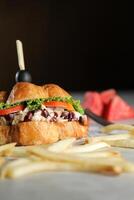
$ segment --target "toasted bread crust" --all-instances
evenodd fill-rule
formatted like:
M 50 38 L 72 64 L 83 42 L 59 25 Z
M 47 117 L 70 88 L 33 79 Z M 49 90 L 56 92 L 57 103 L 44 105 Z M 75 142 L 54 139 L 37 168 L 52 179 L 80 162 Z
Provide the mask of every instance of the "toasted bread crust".
M 45 98 L 47 95 L 45 91 L 43 90 L 41 86 L 38 86 L 31 83 L 24 82 L 20 82 L 16 84 L 11 91 L 11 92 L 7 100 L 7 103 L 14 103 L 23 101 L 31 99 L 40 98 Z
M 9 131 L 10 131 L 10 127 L 9 126 L 5 126 L 4 125 L 0 126 L 0 145 L 2 145 L 10 142 Z
M 33 121 L 29 122 L 23 122 L 11 127 L 10 134 L 11 139 L 12 137 L 12 142 L 16 142 L 19 145 L 32 145 L 47 144 L 56 142 L 59 140 L 71 137 L 77 137 L 75 138 L 86 137 L 87 135 L 88 129 L 88 125 L 86 126 L 79 124 L 79 122 L 36 122 L 38 121 L 34 122 Z
M 58 85 L 54 84 L 44 84 L 46 85 L 42 86 L 44 91 L 47 93 L 48 97 L 51 97 L 56 96 L 61 97 L 70 96 L 70 94 L 60 87 Z
M 7 103 L 14 103 L 23 101 L 31 99 L 42 98 L 46 98 L 56 96 L 62 96 L 60 97 L 71 96 L 68 93 L 57 85 L 53 84 L 47 84 L 43 86 L 38 86 L 31 83 L 24 82 L 20 82 L 16 84 L 11 91 L 11 92 L 7 100 Z

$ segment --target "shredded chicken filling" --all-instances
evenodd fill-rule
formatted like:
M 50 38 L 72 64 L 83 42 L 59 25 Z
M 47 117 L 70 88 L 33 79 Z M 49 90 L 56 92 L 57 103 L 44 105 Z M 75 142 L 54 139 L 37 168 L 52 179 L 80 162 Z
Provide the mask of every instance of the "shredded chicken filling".
M 11 114 L 5 116 L 1 116 L 0 119 L 0 125 L 15 125 L 21 122 L 34 121 L 41 121 L 56 122 L 73 121 L 79 121 L 82 125 L 87 124 L 87 117 L 86 115 L 82 115 L 78 112 L 74 111 L 75 112 L 69 111 L 65 110 L 67 109 L 61 108 L 53 108 L 45 107 L 43 104 L 41 108 L 42 109 L 31 111 L 27 109 L 29 108 L 26 108 L 22 111 L 21 111 Z

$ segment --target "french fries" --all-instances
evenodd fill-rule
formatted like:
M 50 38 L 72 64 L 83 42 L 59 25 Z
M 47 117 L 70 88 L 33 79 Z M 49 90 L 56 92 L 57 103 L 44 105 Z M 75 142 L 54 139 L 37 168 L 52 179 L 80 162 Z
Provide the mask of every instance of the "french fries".
M 89 137 L 88 140 L 83 139 L 77 140 L 75 138 L 67 139 L 62 140 L 53 144 L 48 145 L 44 145 L 21 147 L 15 147 L 16 143 L 12 143 L 0 146 L 0 178 L 17 178 L 28 175 L 41 172 L 54 171 L 71 171 L 90 172 L 103 174 L 114 175 L 118 175 L 124 172 L 134 172 L 134 163 L 129 162 L 125 160 L 119 152 L 113 151 L 111 146 L 117 147 L 134 148 L 133 126 L 128 125 L 124 125 L 111 125 L 104 128 L 104 132 L 109 133 L 117 128 L 120 130 L 128 130 L 128 133 L 117 134 L 111 135 L 104 135 L 92 137 Z
M 8 178 L 17 178 L 22 176 L 39 172 L 52 171 L 74 171 L 91 172 L 105 174 L 114 175 L 118 175 L 122 172 L 134 171 L 134 164 L 130 163 L 127 163 L 124 159 L 120 158 L 106 158 L 108 159 L 102 158 L 88 158 L 90 159 L 84 158 L 77 158 L 70 156 L 69 155 L 67 160 L 66 158 L 66 162 L 64 162 L 65 160 L 62 154 L 58 155 L 58 160 L 57 157 L 55 158 L 56 153 L 51 152 L 47 157 L 47 160 L 43 157 L 42 161 L 35 162 L 29 159 L 21 159 L 9 162 L 4 169 L 1 174 L 1 178 L 7 177 Z M 39 149 L 37 146 L 36 150 Z M 49 156 L 50 156 L 50 161 L 48 157 Z M 56 160 L 56 161 L 53 160 L 57 159 Z M 37 150 L 36 153 L 37 155 Z M 41 156 L 42 158 L 42 153 Z
M 108 159 L 110 158 L 108 158 L 106 159 L 101 157 L 96 159 L 95 157 L 86 159 L 81 157 L 77 157 L 73 155 L 67 154 L 65 157 L 65 154 L 61 153 L 56 153 L 50 152 L 40 147 L 36 147 L 32 149 L 29 149 L 30 153 L 35 154 L 33 155 L 40 156 L 43 160 L 47 160 L 56 162 L 56 161 L 69 163 L 72 164 L 76 164 L 85 171 L 96 172 L 108 174 L 119 174 L 124 171 L 125 161 L 121 158 L 116 158 L 116 157 Z
M 95 136 L 94 140 L 99 141 L 103 141 L 111 145 L 112 146 L 117 147 L 130 148 L 134 148 L 134 126 L 125 124 L 112 124 L 114 125 L 109 125 L 107 126 L 102 128 L 102 132 L 105 133 L 109 133 L 115 130 L 123 130 L 128 131 L 128 133 L 118 134 L 104 136 L 96 137 Z

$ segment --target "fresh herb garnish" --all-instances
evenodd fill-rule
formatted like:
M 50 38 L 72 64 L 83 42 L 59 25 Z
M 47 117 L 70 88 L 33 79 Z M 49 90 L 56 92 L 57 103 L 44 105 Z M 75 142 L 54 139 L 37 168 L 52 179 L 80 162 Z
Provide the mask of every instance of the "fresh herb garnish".
M 40 109 L 42 104 L 44 101 L 44 99 L 36 99 L 32 100 L 29 100 L 24 103 L 26 103 L 26 107 L 28 107 L 28 109 L 32 111 L 32 110 L 36 110 Z
M 80 114 L 84 114 L 84 111 L 80 103 L 80 100 L 71 100 L 73 101 L 72 104 L 75 110 L 79 112 Z
M 1 102 L 0 102 L 0 110 L 5 109 L 6 109 L 19 105 L 24 104 L 19 102 L 18 103 L 10 104 L 5 103 Z

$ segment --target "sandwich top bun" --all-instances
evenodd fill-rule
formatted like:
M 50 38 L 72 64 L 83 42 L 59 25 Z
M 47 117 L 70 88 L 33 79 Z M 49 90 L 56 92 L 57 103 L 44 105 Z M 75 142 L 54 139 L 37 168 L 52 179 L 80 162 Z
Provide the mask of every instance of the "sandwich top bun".
M 16 84 L 15 85 L 11 91 L 11 92 L 7 100 L 7 103 L 15 103 L 32 99 L 41 98 L 46 98 L 56 96 L 64 97 L 66 96 L 70 96 L 67 92 L 57 85 L 55 84 L 47 84 L 43 86 L 38 86 L 34 84 L 26 82 L 20 82 Z

